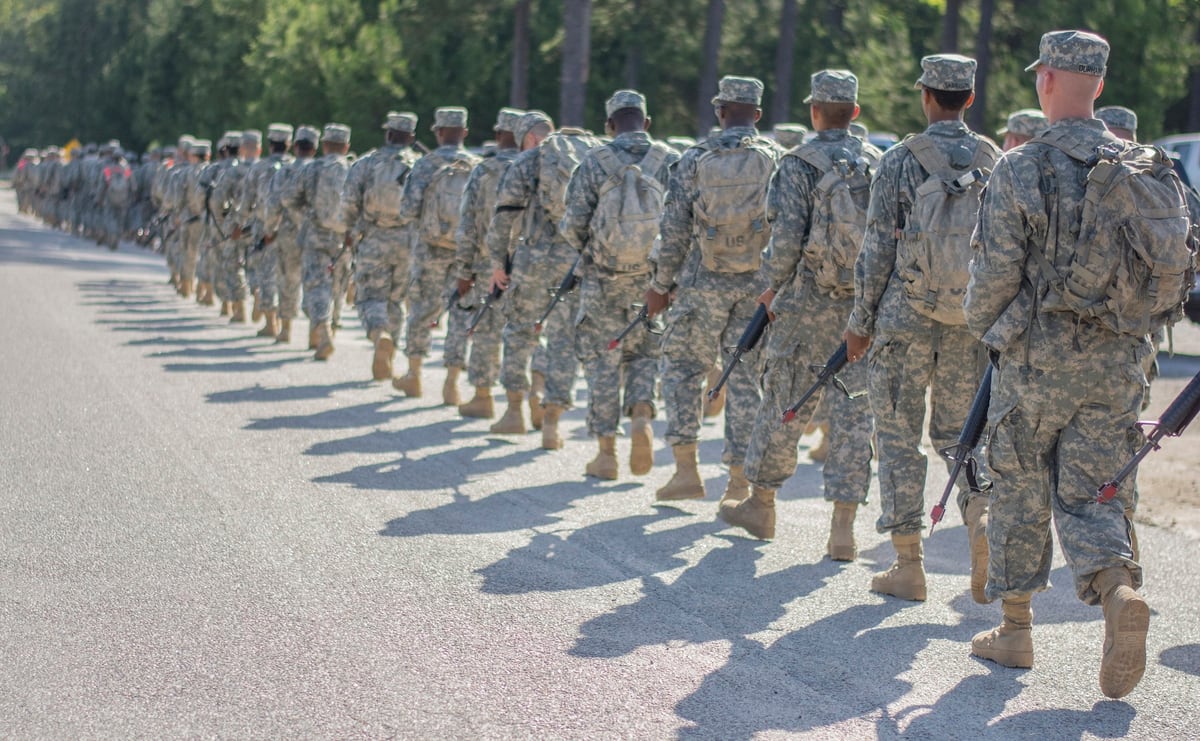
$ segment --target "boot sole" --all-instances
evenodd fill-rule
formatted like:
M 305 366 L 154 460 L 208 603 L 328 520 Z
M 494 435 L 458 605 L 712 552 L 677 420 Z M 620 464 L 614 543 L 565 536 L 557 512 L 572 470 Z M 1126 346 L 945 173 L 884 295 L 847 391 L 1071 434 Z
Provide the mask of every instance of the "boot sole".
M 856 560 L 856 548 L 834 547 L 827 547 L 827 552 L 830 559 L 834 561 L 843 562 L 851 562 Z
M 897 593 L 900 590 L 894 591 L 889 591 L 889 588 L 879 586 L 872 583 L 870 590 L 875 593 L 894 597 L 908 601 L 913 601 L 924 602 L 927 598 L 927 589 L 922 587 L 911 592 Z
M 774 527 L 764 528 L 760 529 L 740 521 L 735 513 L 737 504 L 732 507 L 720 507 L 718 511 L 719 518 L 728 525 L 735 527 L 740 528 L 753 537 L 760 540 L 774 540 Z
M 1010 668 L 1029 669 L 1033 667 L 1033 652 L 986 649 L 977 649 L 972 647 L 971 654 L 979 658 L 991 661 Z
M 394 339 L 381 337 L 375 347 L 372 368 L 373 379 L 377 381 L 385 381 L 393 376 L 393 365 L 392 358 L 394 350 Z
M 494 417 L 494 409 L 482 410 L 466 409 L 464 405 L 459 407 L 459 413 L 462 418 L 472 418 L 489 419 Z
M 682 501 L 700 499 L 704 499 L 706 495 L 705 491 L 702 489 L 695 492 L 689 492 L 677 494 L 661 494 L 656 492 L 655 502 L 667 502 Z
M 1113 636 L 1111 642 L 1106 639 L 1099 677 L 1101 690 L 1107 696 L 1114 699 L 1125 696 L 1135 688 L 1144 674 L 1146 659 L 1146 644 L 1150 615 L 1148 604 L 1133 592 L 1135 596 L 1123 602 L 1114 620 Z
M 642 475 L 649 473 L 653 467 L 652 433 L 648 426 L 645 430 L 634 429 L 631 436 L 631 450 L 629 463 L 631 474 Z

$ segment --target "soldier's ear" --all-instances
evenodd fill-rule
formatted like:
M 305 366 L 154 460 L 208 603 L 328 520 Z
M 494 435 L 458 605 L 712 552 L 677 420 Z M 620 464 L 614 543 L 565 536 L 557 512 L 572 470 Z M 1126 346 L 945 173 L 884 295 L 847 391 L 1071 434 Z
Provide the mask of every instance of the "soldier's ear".
M 860 105 L 855 104 L 852 116 L 851 115 L 851 120 L 855 120 L 859 117 L 860 113 Z
M 645 116 L 643 124 L 643 131 L 650 131 L 652 121 L 651 117 Z

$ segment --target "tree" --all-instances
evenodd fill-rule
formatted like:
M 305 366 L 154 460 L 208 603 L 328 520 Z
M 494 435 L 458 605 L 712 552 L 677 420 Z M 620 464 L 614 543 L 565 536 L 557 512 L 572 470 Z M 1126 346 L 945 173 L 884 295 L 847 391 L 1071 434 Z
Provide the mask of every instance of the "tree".
M 697 137 L 705 137 L 715 121 L 711 101 L 712 96 L 717 87 L 717 69 L 722 33 L 725 4 L 724 0 L 709 0 L 705 28 L 705 34 L 702 52 L 702 71 L 699 81 L 696 115 Z
M 780 34 L 776 51 L 775 70 L 775 88 L 772 100 L 771 115 L 769 119 L 772 124 L 787 122 L 790 118 L 790 101 L 793 82 L 797 12 L 797 0 L 783 0 L 780 18 Z
M 530 0 L 517 0 L 513 13 L 513 44 L 511 82 L 509 101 L 510 105 L 522 109 L 527 108 L 529 104 L 529 67 L 530 45 Z
M 591 7 L 591 0 L 564 0 L 562 63 L 560 98 L 560 124 L 580 127 L 584 123 L 587 85 L 589 70 Z
M 988 88 L 991 66 L 991 45 L 993 18 L 995 7 L 995 0 L 980 0 L 980 18 L 975 41 L 975 57 L 977 61 L 976 84 L 976 98 L 974 104 L 968 113 L 968 123 L 975 131 L 987 134 L 987 111 L 989 100 Z

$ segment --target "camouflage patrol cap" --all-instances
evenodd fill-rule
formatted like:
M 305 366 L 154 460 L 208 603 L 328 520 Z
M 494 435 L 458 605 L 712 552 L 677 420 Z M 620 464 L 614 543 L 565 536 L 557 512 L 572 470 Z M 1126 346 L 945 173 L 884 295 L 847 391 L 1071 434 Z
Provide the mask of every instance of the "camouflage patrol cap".
M 1020 136 L 1035 137 L 1048 126 L 1048 121 L 1040 109 L 1021 109 L 1009 114 L 1005 126 L 997 131 L 998 136 L 1005 136 L 1010 133 Z
M 242 135 L 242 131 L 225 131 L 218 143 L 218 149 L 228 147 L 235 147 L 240 145 Z
M 974 79 L 977 63 L 974 59 L 956 54 L 938 54 L 924 57 L 921 61 L 923 73 L 913 87 L 918 88 L 925 87 L 946 91 L 966 91 L 974 89 Z
M 415 113 L 407 112 L 388 112 L 382 129 L 408 133 L 414 133 L 418 122 L 418 117 Z
M 553 121 L 545 112 L 538 110 L 531 110 L 524 113 L 518 121 L 513 131 L 516 141 L 520 144 L 531 130 L 540 124 L 546 124 L 553 128 Z
M 290 140 L 294 132 L 292 125 L 285 123 L 273 123 L 268 126 L 267 139 L 272 142 L 284 143 Z
M 325 125 L 323 135 L 326 142 L 338 144 L 344 144 L 349 142 L 351 137 L 351 131 L 350 127 L 343 124 L 335 123 L 329 123 Z
M 720 103 L 739 103 L 760 106 L 765 85 L 760 80 L 751 77 L 725 76 L 718 82 L 718 94 L 711 99 L 712 104 L 716 105 Z
M 240 142 L 240 146 L 253 147 L 260 146 L 262 141 L 262 131 L 255 129 L 243 130 Z
M 694 138 L 686 136 L 671 136 L 666 138 L 666 141 L 669 145 L 681 151 L 696 145 L 696 141 Z
M 1136 132 L 1138 123 L 1137 114 L 1129 108 L 1121 106 L 1106 106 L 1095 111 L 1095 117 L 1104 122 L 1110 129 L 1115 128 L 1125 129 L 1131 132 Z
M 192 142 L 188 153 L 200 156 L 211 155 L 212 143 L 210 140 L 199 139 Z
M 435 109 L 434 123 L 430 129 L 435 130 L 441 128 L 466 128 L 468 123 L 468 111 L 462 107 L 442 107 Z
M 38 150 L 32 148 L 28 148 L 24 150 L 21 156 L 23 158 L 28 158 L 40 156 Z
M 175 157 L 177 151 L 175 147 L 167 146 L 162 148 L 161 153 L 163 157 L 171 158 Z
M 320 133 L 315 127 L 308 125 L 300 125 L 295 131 L 295 141 L 299 142 L 303 141 L 308 142 L 314 145 L 318 144 L 320 140 Z
M 869 138 L 869 130 L 867 126 L 857 121 L 853 121 L 848 125 L 848 130 L 851 135 L 865 141 Z
M 496 123 L 493 127 L 495 131 L 499 131 L 514 132 L 520 118 L 524 115 L 525 111 L 514 108 L 504 107 L 498 112 Z
M 806 103 L 821 102 L 846 103 L 856 103 L 857 99 L 858 85 L 857 77 L 849 70 L 839 69 L 828 69 L 819 71 L 811 76 L 811 94 L 802 102 Z
M 1110 48 L 1106 40 L 1096 34 L 1077 30 L 1059 30 L 1045 33 L 1041 38 L 1039 46 L 1039 58 L 1024 70 L 1032 71 L 1043 65 L 1059 70 L 1078 73 L 1098 77 L 1104 77 Z
M 773 132 L 775 140 L 781 145 L 785 147 L 790 148 L 797 146 L 803 142 L 804 137 L 808 132 L 808 128 L 800 124 L 794 123 L 781 123 L 774 125 Z
M 640 110 L 644 115 L 646 112 L 646 99 L 641 93 L 635 90 L 623 89 L 615 92 L 606 102 L 606 116 L 610 118 L 619 110 L 630 108 Z

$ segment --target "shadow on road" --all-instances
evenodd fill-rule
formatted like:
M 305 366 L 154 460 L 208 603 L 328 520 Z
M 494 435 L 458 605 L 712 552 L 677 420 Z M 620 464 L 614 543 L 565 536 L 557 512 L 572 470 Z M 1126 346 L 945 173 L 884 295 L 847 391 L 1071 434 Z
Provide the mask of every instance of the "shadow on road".
M 1177 671 L 1200 676 L 1200 644 L 1185 644 L 1166 649 L 1160 653 L 1159 660 L 1161 664 Z

